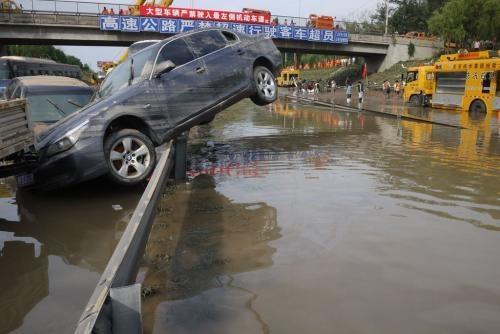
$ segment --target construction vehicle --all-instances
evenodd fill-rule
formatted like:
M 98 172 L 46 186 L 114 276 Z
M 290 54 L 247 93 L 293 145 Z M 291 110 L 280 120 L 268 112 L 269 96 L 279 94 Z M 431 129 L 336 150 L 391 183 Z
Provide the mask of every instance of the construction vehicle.
M 140 6 L 146 5 L 153 6 L 168 7 L 172 4 L 174 0 L 161 0 L 157 6 L 156 1 L 157 0 L 152 0 L 151 2 L 147 2 L 147 0 L 136 0 L 135 5 L 129 6 L 128 9 L 130 15 L 139 16 L 140 14 Z
M 500 63 L 499 53 L 495 51 L 486 51 L 468 52 L 465 51 L 454 54 L 442 55 L 438 61 L 434 64 L 435 82 L 435 86 L 432 101 L 432 106 L 438 108 L 454 109 L 475 112 L 487 112 L 500 110 L 500 92 L 499 87 L 500 81 L 499 77 Z
M 248 14 L 265 15 L 271 16 L 271 12 L 267 10 L 263 10 L 250 8 L 244 8 L 243 7 L 242 12 Z
M 281 72 L 280 76 L 276 78 L 277 85 L 281 87 L 290 87 L 294 86 L 294 82 L 296 82 L 300 81 L 300 72 L 299 70 L 291 69 L 283 69 Z
M 334 18 L 331 16 L 319 16 L 315 14 L 310 14 L 309 18 L 309 22 L 310 26 L 316 28 L 321 29 L 325 29 L 329 30 L 333 29 L 334 25 Z
M 22 13 L 22 8 L 15 3 L 14 1 L 10 0 L 0 0 L 0 13 Z
M 426 101 L 430 101 L 432 99 L 432 95 L 434 91 L 434 65 L 423 65 L 425 66 L 409 67 L 404 78 L 406 83 L 403 89 L 403 96 L 404 102 L 410 103 L 410 105 L 415 106 L 424 105 Z
M 117 66 L 128 58 L 128 56 L 132 55 L 151 45 L 153 45 L 161 40 L 144 40 L 140 41 L 134 43 L 127 48 L 119 57 L 118 62 L 104 62 L 101 67 L 101 71 L 99 74 L 101 81 L 105 76 L 108 73 L 115 67 Z
M 403 36 L 406 38 L 414 39 L 427 40 L 434 41 L 432 40 L 437 40 L 437 38 L 433 36 L 429 36 L 424 32 L 410 31 L 412 32 L 408 32 Z

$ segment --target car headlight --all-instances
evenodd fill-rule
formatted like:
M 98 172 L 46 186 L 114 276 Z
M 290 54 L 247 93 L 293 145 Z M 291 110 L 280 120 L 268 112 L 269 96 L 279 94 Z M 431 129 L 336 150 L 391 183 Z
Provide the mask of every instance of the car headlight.
M 89 121 L 87 120 L 67 132 L 60 138 L 50 145 L 47 150 L 47 155 L 50 156 L 67 150 L 76 144 L 80 137 L 82 133 L 88 126 Z

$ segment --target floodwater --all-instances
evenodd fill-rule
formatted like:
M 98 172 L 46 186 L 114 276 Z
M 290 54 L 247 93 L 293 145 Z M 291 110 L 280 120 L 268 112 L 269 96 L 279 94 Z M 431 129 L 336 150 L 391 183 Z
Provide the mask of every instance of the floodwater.
M 16 189 L 14 180 L 6 179 L 0 185 L 0 333 L 72 333 L 113 251 L 135 208 L 143 189 L 128 189 L 118 188 L 102 180 L 98 180 L 53 194 L 42 194 Z
M 189 182 L 168 187 L 159 207 L 138 280 L 144 284 L 143 316 L 146 333 L 471 333 L 498 333 L 500 329 L 500 155 L 499 114 L 471 115 L 467 113 L 433 111 L 441 121 L 461 125 L 464 129 L 381 116 L 365 112 L 347 112 L 288 101 L 261 108 L 244 101 L 222 113 L 210 124 L 191 130 Z

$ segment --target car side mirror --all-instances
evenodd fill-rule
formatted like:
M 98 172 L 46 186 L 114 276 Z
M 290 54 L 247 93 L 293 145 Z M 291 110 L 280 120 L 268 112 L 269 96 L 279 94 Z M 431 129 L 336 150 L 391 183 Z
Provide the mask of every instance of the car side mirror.
M 168 60 L 163 62 L 158 66 L 155 76 L 156 78 L 160 78 L 163 74 L 167 73 L 174 69 L 176 66 L 172 61 Z

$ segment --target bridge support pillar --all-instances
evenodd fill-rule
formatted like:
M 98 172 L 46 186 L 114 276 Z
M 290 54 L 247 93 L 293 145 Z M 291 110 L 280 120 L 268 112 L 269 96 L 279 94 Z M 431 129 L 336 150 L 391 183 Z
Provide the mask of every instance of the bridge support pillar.
M 189 135 L 189 131 L 185 131 L 177 137 L 174 141 L 174 180 L 182 180 L 186 179 L 187 161 L 187 140 Z
M 7 45 L 1 44 L 0 45 L 0 56 L 6 56 L 7 54 Z
M 368 74 L 370 74 L 378 72 L 385 59 L 385 55 L 372 55 L 370 56 L 365 56 L 365 61 L 367 66 Z
M 300 67 L 302 54 L 300 53 L 294 53 L 294 68 L 297 69 Z

